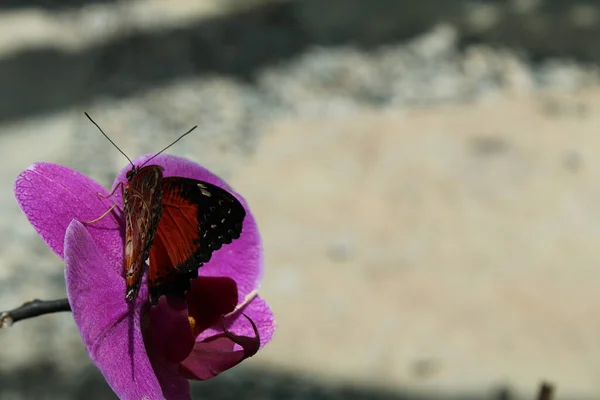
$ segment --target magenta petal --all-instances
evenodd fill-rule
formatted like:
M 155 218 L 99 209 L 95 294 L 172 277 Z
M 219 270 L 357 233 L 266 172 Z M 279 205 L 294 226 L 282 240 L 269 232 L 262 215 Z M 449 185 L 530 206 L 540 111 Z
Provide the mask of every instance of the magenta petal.
M 260 344 L 259 333 L 255 324 L 249 317 L 245 316 L 251 327 L 253 332 L 253 336 L 242 336 L 236 335 L 230 332 L 225 328 L 223 333 L 196 343 L 192 352 L 188 358 L 181 363 L 180 372 L 189 379 L 200 380 L 206 380 L 214 377 L 238 364 L 245 359 L 251 357 L 259 350 Z M 241 346 L 241 349 L 235 351 L 235 345 Z
M 225 325 L 230 332 L 240 336 L 247 336 L 252 337 L 254 334 L 252 327 L 244 317 L 242 313 L 249 317 L 256 324 L 259 334 L 261 348 L 265 346 L 273 337 L 275 330 L 275 321 L 271 310 L 265 300 L 258 295 L 247 305 L 239 311 L 225 319 Z M 202 341 L 207 338 L 223 333 L 220 323 L 201 333 L 195 342 Z
M 72 220 L 89 221 L 99 217 L 111 206 L 114 199 L 103 199 L 96 193 L 109 194 L 104 187 L 89 178 L 69 168 L 51 163 L 36 163 L 21 173 L 16 180 L 14 190 L 16 198 L 22 210 L 30 222 L 54 252 L 63 258 L 65 233 Z M 123 241 L 119 233 L 119 226 L 115 215 L 111 213 L 101 220 L 86 227 L 103 253 L 108 255 L 112 261 L 121 260 L 123 251 Z
M 262 255 L 262 244 L 256 221 L 251 213 L 245 200 L 235 192 L 221 179 L 203 167 L 186 159 L 162 154 L 152 160 L 150 164 L 162 165 L 165 169 L 164 176 L 180 176 L 205 181 L 226 189 L 236 196 L 245 208 L 247 214 L 243 226 L 241 237 L 214 253 L 211 259 L 201 270 L 201 276 L 228 277 L 236 281 L 239 293 L 239 298 L 243 299 L 246 295 L 256 289 L 262 277 L 263 260 Z M 114 184 L 115 186 L 120 182 L 126 182 L 125 174 L 131 168 L 127 167 L 118 174 Z M 147 155 L 133 160 L 135 165 L 141 165 L 152 156 Z
M 124 279 L 116 273 L 114 267 L 109 267 L 109 262 L 94 242 L 90 234 L 82 224 L 74 220 L 67 229 L 65 240 L 65 251 L 67 292 L 72 309 L 74 319 L 79 329 L 89 355 L 101 371 L 111 387 L 121 399 L 160 399 L 164 397 L 160 384 L 147 355 L 140 327 L 140 313 L 147 293 L 145 289 L 132 306 L 124 300 L 125 286 Z

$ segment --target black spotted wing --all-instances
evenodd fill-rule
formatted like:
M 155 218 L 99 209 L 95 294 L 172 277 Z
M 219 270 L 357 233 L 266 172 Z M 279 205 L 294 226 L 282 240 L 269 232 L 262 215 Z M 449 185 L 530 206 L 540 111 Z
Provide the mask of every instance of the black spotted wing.
M 149 291 L 151 304 L 156 304 L 160 296 L 164 294 L 183 296 L 190 286 L 190 280 L 198 277 L 198 269 L 210 260 L 214 251 L 240 237 L 246 212 L 241 203 L 228 191 L 206 182 L 180 177 L 168 177 L 162 179 L 162 214 L 149 256 Z

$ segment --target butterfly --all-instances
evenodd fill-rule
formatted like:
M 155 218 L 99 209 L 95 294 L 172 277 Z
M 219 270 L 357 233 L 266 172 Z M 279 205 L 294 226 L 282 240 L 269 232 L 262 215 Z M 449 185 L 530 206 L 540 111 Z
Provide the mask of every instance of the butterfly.
M 130 161 L 132 167 L 126 174 L 127 182 L 123 191 L 123 182 L 119 183 L 107 197 L 112 196 L 120 185 L 123 194 L 125 225 L 125 258 L 126 300 L 132 302 L 137 297 L 145 270 L 146 260 L 149 260 L 148 276 L 149 298 L 151 304 L 156 305 L 161 295 L 184 296 L 190 285 L 191 280 L 198 277 L 198 269 L 210 260 L 213 253 L 225 245 L 240 237 L 246 212 L 239 200 L 226 190 L 207 182 L 181 177 L 163 177 L 164 167 L 147 163 L 192 131 L 194 127 L 142 165 L 137 167 Z M 87 114 L 85 114 L 113 145 L 112 141 Z M 95 222 L 109 213 L 114 205 L 102 216 L 91 222 Z M 120 152 L 128 157 L 115 145 Z

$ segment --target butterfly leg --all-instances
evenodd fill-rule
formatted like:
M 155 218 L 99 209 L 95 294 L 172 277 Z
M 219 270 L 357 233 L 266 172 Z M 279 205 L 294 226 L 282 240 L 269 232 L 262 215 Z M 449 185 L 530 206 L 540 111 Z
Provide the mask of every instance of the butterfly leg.
M 118 188 L 120 187 L 121 191 L 121 196 L 123 199 L 123 182 L 118 182 L 120 183 L 116 186 L 115 187 L 110 194 L 106 195 L 107 196 L 100 194 L 102 193 L 97 193 L 98 195 L 99 196 L 103 198 L 108 198 L 113 196 L 117 189 Z
M 99 217 L 93 220 L 89 221 L 82 221 L 83 224 L 87 224 L 87 225 L 95 223 L 101 220 L 109 214 L 116 206 L 114 203 L 108 210 Z
M 106 196 L 101 193 L 98 192 L 97 195 L 102 198 L 109 198 L 113 196 L 118 188 L 120 187 L 121 191 L 121 198 L 124 198 L 124 187 L 123 182 L 119 182 L 119 183 L 112 191 L 112 192 L 107 195 Z M 117 208 L 121 211 L 124 211 L 118 205 L 114 204 L 113 204 L 111 208 L 105 213 L 100 217 L 92 221 L 86 222 L 83 223 L 93 223 L 98 221 L 103 218 L 111 211 L 116 207 Z

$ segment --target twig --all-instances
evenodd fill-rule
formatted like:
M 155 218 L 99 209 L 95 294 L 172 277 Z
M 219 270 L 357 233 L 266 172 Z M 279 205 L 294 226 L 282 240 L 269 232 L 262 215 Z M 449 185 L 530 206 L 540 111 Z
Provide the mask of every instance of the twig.
M 46 314 L 58 312 L 71 311 L 71 308 L 67 298 L 52 300 L 41 300 L 37 299 L 24 303 L 19 307 L 8 311 L 0 312 L 0 329 L 10 327 L 15 322 L 26 319 L 35 317 Z
M 551 383 L 543 381 L 540 385 L 540 387 L 538 396 L 538 400 L 552 400 L 554 396 L 554 387 Z

